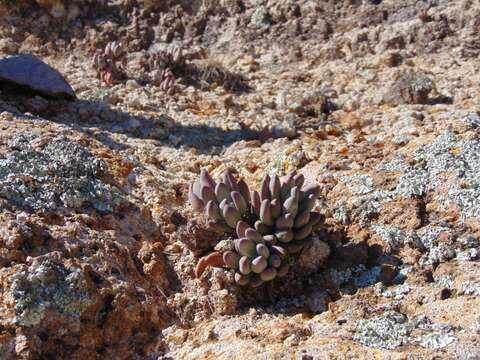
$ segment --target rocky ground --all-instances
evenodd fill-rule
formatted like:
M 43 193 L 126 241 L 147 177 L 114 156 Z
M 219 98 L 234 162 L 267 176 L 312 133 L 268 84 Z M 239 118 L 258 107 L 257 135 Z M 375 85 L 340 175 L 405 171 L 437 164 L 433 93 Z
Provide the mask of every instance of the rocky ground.
M 274 0 L 110 1 L 0 0 L 0 56 L 32 53 L 62 73 L 77 95 L 76 100 L 53 98 L 4 82 L 0 84 L 0 359 L 257 359 L 480 359 L 480 105 L 480 4 L 470 0 L 395 1 L 391 0 L 294 1 Z M 216 178 L 227 168 L 257 189 L 264 174 L 283 174 L 294 169 L 322 187 L 316 208 L 326 219 L 287 277 L 254 289 L 233 284 L 229 271 L 210 267 L 198 280 L 194 273 L 199 257 L 211 251 L 218 240 L 206 230 L 203 218 L 187 203 L 188 185 L 206 168 Z M 113 41 L 122 49 L 108 57 L 106 45 Z M 162 53 L 162 66 L 152 62 L 151 53 Z

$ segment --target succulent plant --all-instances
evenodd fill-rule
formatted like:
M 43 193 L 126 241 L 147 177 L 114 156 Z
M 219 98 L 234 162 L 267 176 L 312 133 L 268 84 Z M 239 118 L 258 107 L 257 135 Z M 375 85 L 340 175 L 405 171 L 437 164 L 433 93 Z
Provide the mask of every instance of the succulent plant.
M 185 59 L 183 55 L 183 51 L 180 47 L 175 47 L 165 51 L 161 51 L 151 54 L 148 60 L 148 65 L 151 70 L 156 69 L 164 69 L 168 68 L 172 69 L 179 66 L 183 66 L 185 62 Z
M 97 75 L 102 81 L 108 85 L 112 85 L 122 79 L 126 77 L 125 70 L 125 53 L 121 44 L 114 41 L 106 45 L 103 51 L 95 53 L 93 57 L 93 66 L 97 71 Z
M 178 47 L 175 47 L 168 50 L 153 52 L 155 53 L 147 53 L 140 59 L 140 64 L 147 73 L 150 81 L 159 86 L 161 90 L 169 94 L 173 93 L 175 89 L 176 76 L 175 76 L 174 72 L 181 72 L 185 66 L 186 60 L 182 49 Z
M 235 271 L 235 280 L 240 285 L 249 285 L 256 287 L 264 283 L 287 274 L 289 266 L 285 258 L 287 254 L 298 253 L 309 239 L 310 235 L 321 224 L 321 215 L 313 211 L 320 189 L 318 185 L 304 186 L 304 176 L 293 171 L 281 178 L 267 175 L 262 181 L 260 191 L 251 191 L 244 180 L 237 181 L 230 171 L 226 171 L 218 181 L 214 181 L 206 170 L 202 170 L 199 179 L 189 186 L 189 200 L 195 210 L 202 212 L 206 215 L 208 227 L 217 232 L 234 236 L 233 249 L 213 253 L 202 259 L 197 267 L 197 277 L 201 274 L 207 266 L 224 266 Z M 223 263 L 219 260 L 221 254 Z
M 176 79 L 173 73 L 170 69 L 166 68 L 168 69 L 159 70 L 155 70 L 151 72 L 151 76 L 154 83 L 159 85 L 160 89 L 170 95 L 174 93 L 175 89 L 175 83 Z

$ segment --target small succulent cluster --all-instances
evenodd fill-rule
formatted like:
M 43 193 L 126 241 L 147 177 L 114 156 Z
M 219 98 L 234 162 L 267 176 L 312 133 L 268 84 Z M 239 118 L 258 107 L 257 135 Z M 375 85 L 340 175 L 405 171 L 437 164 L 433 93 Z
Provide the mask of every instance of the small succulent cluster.
M 183 69 L 186 63 L 185 57 L 181 48 L 176 47 L 169 50 L 146 54 L 141 60 L 141 65 L 145 71 L 149 73 L 150 80 L 155 84 L 159 86 L 161 90 L 171 95 L 175 90 L 175 86 L 176 78 L 174 74 L 174 70 Z
M 183 50 L 179 47 L 175 47 L 168 50 L 153 52 L 155 53 L 148 53 L 144 59 L 143 63 L 146 68 L 151 71 L 157 69 L 173 69 L 177 67 L 185 65 L 185 58 L 183 54 Z
M 154 83 L 159 85 L 160 89 L 166 93 L 170 95 L 174 93 L 175 91 L 175 84 L 176 78 L 171 70 L 167 68 L 167 69 L 160 70 L 158 69 L 151 72 L 151 76 Z
M 240 285 L 250 285 L 255 287 L 288 273 L 289 265 L 286 260 L 286 255 L 297 253 L 303 248 L 312 233 L 321 224 L 321 215 L 313 210 L 321 188 L 317 185 L 304 186 L 304 176 L 293 171 L 281 178 L 267 175 L 262 182 L 260 191 L 250 191 L 248 186 L 243 180 L 237 181 L 230 171 L 226 171 L 218 182 L 215 182 L 206 170 L 202 170 L 199 179 L 189 186 L 189 200 L 195 210 L 204 212 L 208 220 L 208 226 L 216 232 L 235 235 L 230 248 L 214 252 L 201 259 L 197 266 L 197 276 L 201 275 L 207 266 L 226 267 L 235 270 L 235 280 Z
M 93 57 L 93 66 L 97 71 L 97 75 L 106 85 L 112 85 L 126 77 L 125 70 L 125 53 L 120 43 L 114 41 L 107 44 L 104 50 L 96 53 Z

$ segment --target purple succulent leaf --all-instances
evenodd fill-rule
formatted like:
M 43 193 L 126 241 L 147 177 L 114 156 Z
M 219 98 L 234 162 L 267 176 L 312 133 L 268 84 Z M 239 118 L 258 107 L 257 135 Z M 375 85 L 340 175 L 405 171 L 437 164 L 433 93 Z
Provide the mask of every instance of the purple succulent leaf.
M 306 225 L 310 220 L 310 211 L 305 211 L 297 215 L 296 219 L 295 217 L 294 227 L 296 228 L 300 228 Z
M 204 208 L 204 202 L 194 193 L 193 189 L 193 185 L 191 184 L 189 188 L 189 190 L 188 197 L 189 201 L 195 210 L 200 211 L 202 211 Z
M 274 268 L 267 268 L 260 274 L 260 278 L 265 282 L 272 281 L 277 275 L 277 270 Z
M 270 205 L 271 211 L 272 219 L 275 219 L 279 217 L 282 211 L 282 204 L 279 198 L 277 198 L 271 201 L 271 207 Z
M 241 285 L 239 286 L 244 286 L 248 284 L 250 280 L 250 276 L 246 275 L 236 272 L 234 276 L 234 278 L 237 284 Z
M 225 251 L 223 254 L 223 260 L 226 266 L 232 269 L 238 269 L 240 257 L 236 252 L 230 251 Z
M 256 250 L 257 254 L 267 259 L 270 255 L 270 253 L 267 246 L 264 244 L 260 243 L 256 245 Z
M 203 186 L 207 186 L 212 190 L 214 190 L 216 186 L 216 184 L 212 177 L 210 175 L 207 170 L 203 169 L 202 168 L 200 175 L 200 182 Z
M 302 190 L 304 198 L 309 198 L 307 197 L 311 194 L 314 194 L 315 198 L 318 198 L 320 194 L 320 186 L 315 184 L 310 184 L 306 186 L 302 189 Z M 302 200 L 303 202 L 303 199 Z
M 290 213 L 295 216 L 296 216 L 298 209 L 298 200 L 294 197 L 291 196 L 284 202 L 283 207 L 283 213 Z
M 240 192 L 236 191 L 232 191 L 230 195 L 236 208 L 241 214 L 245 214 L 247 211 L 247 204 Z
M 269 258 L 269 265 L 270 265 L 275 268 L 281 267 L 282 261 L 280 257 L 281 256 L 275 255 L 271 255 Z
M 262 234 L 262 235 L 271 233 L 272 232 L 272 228 L 263 223 L 261 220 L 257 220 L 254 225 L 256 230 Z
M 238 182 L 239 191 L 247 203 L 250 203 L 251 201 L 250 191 L 248 186 L 244 180 L 243 179 Z
M 280 242 L 287 243 L 293 240 L 294 235 L 292 230 L 284 230 L 276 233 L 275 235 L 278 239 Z
M 219 207 L 218 206 L 214 201 L 210 200 L 205 207 L 205 211 L 207 216 L 210 220 L 217 221 L 222 220 L 222 218 Z
M 261 185 L 260 198 L 262 202 L 267 199 L 269 200 L 270 198 L 269 184 L 270 180 L 270 176 L 267 174 L 262 181 Z
M 237 222 L 241 220 L 241 214 L 236 210 L 234 206 L 230 205 L 227 205 L 223 207 L 223 215 L 224 219 L 228 226 L 234 229 L 236 228 L 236 226 Z
M 300 174 L 296 174 L 293 179 L 296 187 L 297 186 L 300 190 L 301 189 L 305 181 L 305 179 L 304 175 Z
M 252 257 L 255 255 L 256 251 L 256 247 L 255 243 L 251 240 L 247 238 L 243 238 L 238 240 L 238 247 L 239 253 L 243 256 Z
M 215 192 L 216 198 L 219 203 L 226 199 L 231 201 L 230 194 L 231 191 L 230 188 L 224 183 L 221 182 L 217 184 L 215 188 Z
M 198 198 L 202 199 L 202 193 L 201 195 L 202 187 L 202 186 L 199 181 L 195 181 L 193 184 L 193 189 L 192 187 L 193 192 Z
M 225 173 L 225 178 L 226 182 L 233 191 L 239 191 L 239 187 L 235 178 L 231 172 L 227 170 Z
M 273 224 L 273 220 L 271 215 L 270 200 L 266 199 L 262 201 L 262 202 L 260 210 L 260 219 L 264 224 L 268 226 L 272 226 Z
M 289 229 L 293 226 L 294 220 L 294 218 L 292 214 L 289 213 L 281 215 L 275 222 L 275 227 L 280 230 L 285 230 Z
M 274 175 L 270 180 L 269 186 L 270 198 L 271 199 L 275 199 L 280 197 L 281 193 L 281 186 L 279 177 L 276 175 Z
M 239 270 L 241 274 L 246 275 L 250 274 L 251 270 L 251 264 L 250 259 L 246 256 L 242 256 L 239 261 Z
M 252 209 L 255 215 L 260 216 L 261 202 L 260 196 L 258 192 L 256 191 L 251 191 L 251 199 Z
M 309 212 L 314 208 L 317 199 L 314 194 L 309 194 L 308 197 L 301 202 L 299 207 L 299 211 L 304 212 Z
M 214 192 L 211 188 L 207 186 L 203 186 L 201 190 L 201 198 L 206 204 L 208 201 L 212 201 L 216 202 L 217 200 Z
M 264 257 L 260 256 L 259 256 L 252 260 L 251 264 L 251 268 L 252 272 L 259 274 L 263 272 L 267 267 L 268 265 L 267 261 Z
M 302 240 L 308 237 L 312 232 L 312 226 L 309 224 L 308 224 L 303 227 L 299 229 L 296 229 L 294 233 L 294 239 L 297 240 Z
M 250 227 L 247 223 L 243 221 L 239 221 L 236 226 L 236 231 L 237 237 L 241 238 L 245 237 L 245 233 L 248 228 Z
M 277 242 L 277 238 L 273 235 L 264 235 L 263 237 L 264 243 L 271 246 L 276 244 Z
M 256 231 L 258 230 L 252 228 L 248 228 L 245 232 L 245 236 L 252 241 L 257 242 L 263 242 L 263 238 L 259 231 Z
M 290 267 L 289 266 L 288 264 L 284 263 L 278 268 L 277 273 L 277 277 L 283 277 L 287 275 Z

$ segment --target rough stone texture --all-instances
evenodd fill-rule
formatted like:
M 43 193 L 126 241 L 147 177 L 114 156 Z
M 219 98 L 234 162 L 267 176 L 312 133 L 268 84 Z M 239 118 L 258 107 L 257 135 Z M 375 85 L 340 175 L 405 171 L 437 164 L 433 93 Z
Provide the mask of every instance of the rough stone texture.
M 21 1 L 0 1 L 0 56 L 33 53 L 63 73 L 79 98 L 71 102 L 1 89 L 0 105 L 0 353 L 7 359 L 67 358 L 80 359 L 148 359 L 323 358 L 388 359 L 422 358 L 472 359 L 479 355 L 480 202 L 480 119 L 478 73 L 480 5 L 474 1 L 257 1 L 204 0 L 192 1 Z M 199 280 L 193 276 L 198 257 L 214 248 L 226 249 L 232 242 L 210 234 L 186 202 L 189 184 L 203 167 L 216 177 L 228 168 L 256 189 L 265 173 L 283 174 L 294 168 L 322 188 L 316 207 L 325 220 L 308 252 L 302 253 L 302 265 L 269 286 L 251 291 L 233 286 L 232 274 L 222 269 L 208 269 Z M 168 95 L 146 77 L 142 65 L 147 51 L 168 50 L 182 46 L 188 66 L 175 68 L 176 93 Z M 93 53 L 115 39 L 126 48 L 125 69 L 128 80 L 109 87 L 100 82 L 91 63 Z
M 14 56 L 0 60 L 0 82 L 6 82 L 11 83 L 20 87 L 24 87 L 42 95 L 58 98 L 66 98 L 71 99 L 75 98 L 75 94 L 73 90 L 60 73 L 33 55 L 25 54 L 23 55 Z
M 119 189 L 103 183 L 99 178 L 105 175 L 106 166 L 104 162 L 94 157 L 83 147 L 62 137 L 40 139 L 32 134 L 21 134 L 12 138 L 5 152 L 6 156 L 0 159 L 0 196 L 8 200 L 17 206 L 32 210 L 48 210 L 52 211 L 62 207 L 76 209 L 86 206 L 91 206 L 101 212 L 112 212 L 114 207 L 118 207 L 122 200 L 122 196 Z M 34 142 L 40 143 L 38 149 L 34 148 Z

